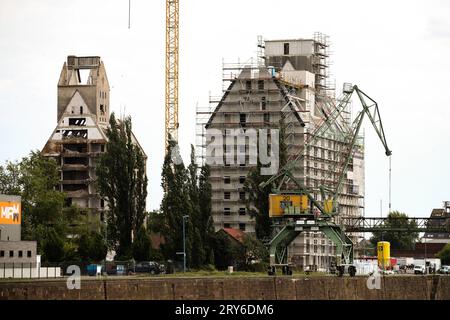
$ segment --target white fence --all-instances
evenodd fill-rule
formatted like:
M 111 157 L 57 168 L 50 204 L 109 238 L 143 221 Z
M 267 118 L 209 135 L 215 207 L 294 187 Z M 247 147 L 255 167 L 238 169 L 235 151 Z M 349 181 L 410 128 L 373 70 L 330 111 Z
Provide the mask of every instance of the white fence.
M 0 278 L 14 278 L 18 279 L 25 278 L 55 278 L 62 277 L 62 271 L 60 267 L 32 267 L 24 265 L 17 265 L 11 266 L 10 264 L 6 265 L 0 265 Z

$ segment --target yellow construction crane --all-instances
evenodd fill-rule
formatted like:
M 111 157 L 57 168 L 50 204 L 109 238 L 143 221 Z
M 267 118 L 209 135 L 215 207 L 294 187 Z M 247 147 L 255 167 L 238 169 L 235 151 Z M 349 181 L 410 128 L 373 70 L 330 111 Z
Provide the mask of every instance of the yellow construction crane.
M 166 0 L 166 49 L 165 72 L 165 152 L 167 152 L 169 137 L 178 142 L 178 129 L 179 125 L 178 118 L 178 79 L 179 45 L 179 0 Z

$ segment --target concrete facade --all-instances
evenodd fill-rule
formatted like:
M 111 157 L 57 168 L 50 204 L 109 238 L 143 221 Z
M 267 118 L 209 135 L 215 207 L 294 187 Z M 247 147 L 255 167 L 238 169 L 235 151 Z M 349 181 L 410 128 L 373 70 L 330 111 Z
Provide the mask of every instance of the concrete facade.
M 2 204 L 0 210 L 0 241 L 21 241 L 21 196 L 7 195 L 0 194 L 0 203 Z
M 84 57 L 69 56 L 63 66 L 58 83 L 57 125 L 42 151 L 44 156 L 55 159 L 59 165 L 60 173 L 60 179 L 59 190 L 67 194 L 67 205 L 73 204 L 82 209 L 86 209 L 90 214 L 99 217 L 101 221 L 105 220 L 104 212 L 108 204 L 101 198 L 96 189 L 95 184 L 96 177 L 95 170 L 99 156 L 104 152 L 107 141 L 106 132 L 110 115 L 110 89 L 103 61 L 98 56 Z M 133 142 L 139 146 L 137 139 L 133 136 Z M 141 147 L 142 153 L 146 156 Z
M 278 40 L 265 42 L 265 65 L 245 65 L 238 67 L 234 76 L 229 79 L 229 85 L 213 110 L 205 128 L 203 147 L 212 142 L 207 133 L 207 129 L 218 129 L 223 131 L 223 142 L 233 130 L 241 130 L 265 128 L 278 129 L 281 117 L 285 123 L 285 138 L 288 158 L 293 159 L 302 149 L 306 140 L 323 119 L 324 98 L 330 98 L 327 85 L 328 72 L 326 48 L 327 44 L 318 40 L 304 39 Z M 248 172 L 254 165 L 249 164 L 247 156 L 245 164 L 240 164 L 236 161 L 222 165 L 212 165 L 210 181 L 212 186 L 212 213 L 216 230 L 223 228 L 237 228 L 247 232 L 255 232 L 255 222 L 246 211 L 244 199 L 249 196 L 242 190 Z M 340 164 L 347 146 L 346 142 L 340 139 L 340 133 L 338 129 L 330 131 L 319 139 L 310 150 L 310 154 L 303 154 L 303 159 L 293 173 L 296 179 L 301 180 L 306 187 L 315 188 L 324 183 L 334 183 L 337 179 L 337 169 Z M 321 232 L 301 233 L 289 247 L 289 255 L 292 262 L 299 266 L 326 269 L 334 256 L 334 245 Z M 342 216 L 359 216 L 363 214 L 364 198 L 364 142 L 361 137 L 356 151 L 350 163 L 339 198 L 340 210 Z M 341 121 L 343 125 L 350 125 L 350 112 L 347 112 Z M 244 150 L 248 152 L 249 144 L 235 147 L 234 154 Z M 322 200 L 319 192 L 315 192 L 314 196 L 318 201 Z
M 9 264 L 22 264 L 27 265 L 31 264 L 32 267 L 36 267 L 36 263 L 37 261 L 36 256 L 37 254 L 36 249 L 37 251 L 36 241 L 0 241 L 0 265 Z
M 21 225 L 22 219 L 21 200 L 21 196 L 7 195 L 0 194 L 0 265 L 4 270 L 6 266 L 13 264 L 25 264 L 29 267 L 36 267 L 37 257 L 37 245 L 36 241 L 21 241 Z

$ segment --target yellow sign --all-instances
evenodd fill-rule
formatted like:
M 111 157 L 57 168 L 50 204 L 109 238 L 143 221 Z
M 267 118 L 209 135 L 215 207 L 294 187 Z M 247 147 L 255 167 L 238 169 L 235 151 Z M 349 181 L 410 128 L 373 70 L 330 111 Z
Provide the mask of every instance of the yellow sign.
M 19 202 L 0 202 L 0 224 L 21 224 L 21 203 Z
M 290 194 L 269 194 L 269 217 L 279 217 L 285 214 L 297 213 L 299 214 L 303 211 L 308 210 L 308 198 L 306 195 Z

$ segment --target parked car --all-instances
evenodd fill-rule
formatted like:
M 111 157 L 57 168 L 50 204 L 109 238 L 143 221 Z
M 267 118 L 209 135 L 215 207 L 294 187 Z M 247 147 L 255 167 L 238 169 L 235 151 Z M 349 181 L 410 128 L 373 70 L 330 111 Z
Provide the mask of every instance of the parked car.
M 441 267 L 438 271 L 438 273 L 443 274 L 449 274 L 450 272 L 450 266 L 445 265 Z
M 391 275 L 395 274 L 394 270 L 390 269 L 385 269 L 387 270 L 384 270 L 383 269 L 382 274 L 387 275 Z
M 425 266 L 423 265 L 418 265 L 414 266 L 414 274 L 425 274 Z
M 135 265 L 134 270 L 135 273 L 144 273 L 157 274 L 164 273 L 165 269 L 164 265 L 160 265 L 159 263 L 152 261 L 143 261 L 145 262 L 140 262 Z

